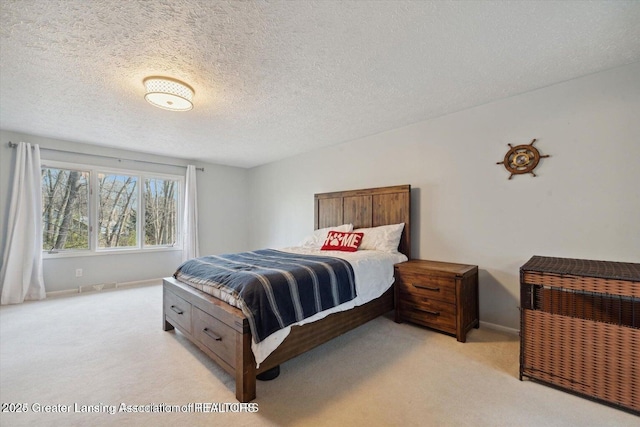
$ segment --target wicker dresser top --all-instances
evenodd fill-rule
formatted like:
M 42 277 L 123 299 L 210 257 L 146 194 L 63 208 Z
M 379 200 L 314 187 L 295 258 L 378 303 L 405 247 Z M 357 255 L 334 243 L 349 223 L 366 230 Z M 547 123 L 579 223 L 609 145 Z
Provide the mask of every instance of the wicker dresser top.
M 601 261 L 537 256 L 533 256 L 530 260 L 521 267 L 521 271 L 530 271 L 592 277 L 640 282 L 640 264 L 636 263 L 632 263 Z

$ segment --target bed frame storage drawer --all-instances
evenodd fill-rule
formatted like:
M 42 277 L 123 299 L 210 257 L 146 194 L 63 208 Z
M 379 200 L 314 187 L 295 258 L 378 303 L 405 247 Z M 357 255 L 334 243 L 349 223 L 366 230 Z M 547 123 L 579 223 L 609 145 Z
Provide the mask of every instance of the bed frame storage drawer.
M 201 310 L 197 308 L 193 308 L 193 337 L 200 342 L 230 365 L 233 366 L 235 362 L 236 352 L 236 340 L 235 331 L 227 325 Z
M 521 321 L 520 380 L 524 377 L 541 382 L 640 414 L 640 264 L 533 256 L 520 270 L 521 306 Z
M 191 333 L 191 328 L 192 306 L 190 303 L 171 292 L 167 291 L 164 298 L 164 312 L 166 317 L 173 323 L 180 327 L 188 333 Z

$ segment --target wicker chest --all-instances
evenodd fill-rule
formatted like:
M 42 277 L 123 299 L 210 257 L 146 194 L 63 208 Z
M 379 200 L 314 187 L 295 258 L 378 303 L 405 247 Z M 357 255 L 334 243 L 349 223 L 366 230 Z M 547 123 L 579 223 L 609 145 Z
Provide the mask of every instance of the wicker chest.
M 565 389 L 640 414 L 640 264 L 534 256 L 520 268 L 521 294 L 521 330 L 520 379 L 526 377 Z

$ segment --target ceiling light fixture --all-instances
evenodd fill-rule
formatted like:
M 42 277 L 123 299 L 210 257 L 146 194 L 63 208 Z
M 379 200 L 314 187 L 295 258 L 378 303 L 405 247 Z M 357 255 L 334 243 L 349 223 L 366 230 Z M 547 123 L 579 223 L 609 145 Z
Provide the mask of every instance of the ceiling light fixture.
M 154 77 L 148 77 L 143 80 L 146 90 L 145 98 L 150 104 L 163 109 L 174 111 L 190 111 L 193 107 L 192 101 L 194 94 L 194 90 L 188 85 L 180 81 L 172 78 L 152 76 Z

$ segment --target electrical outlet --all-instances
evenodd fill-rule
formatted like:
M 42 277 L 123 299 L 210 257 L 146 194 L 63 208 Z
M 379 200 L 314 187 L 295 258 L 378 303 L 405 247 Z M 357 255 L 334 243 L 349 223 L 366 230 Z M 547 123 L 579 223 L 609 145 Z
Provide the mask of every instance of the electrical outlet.
M 77 268 L 79 269 L 76 269 L 75 274 L 76 277 L 82 277 L 83 273 L 83 270 L 81 268 Z

